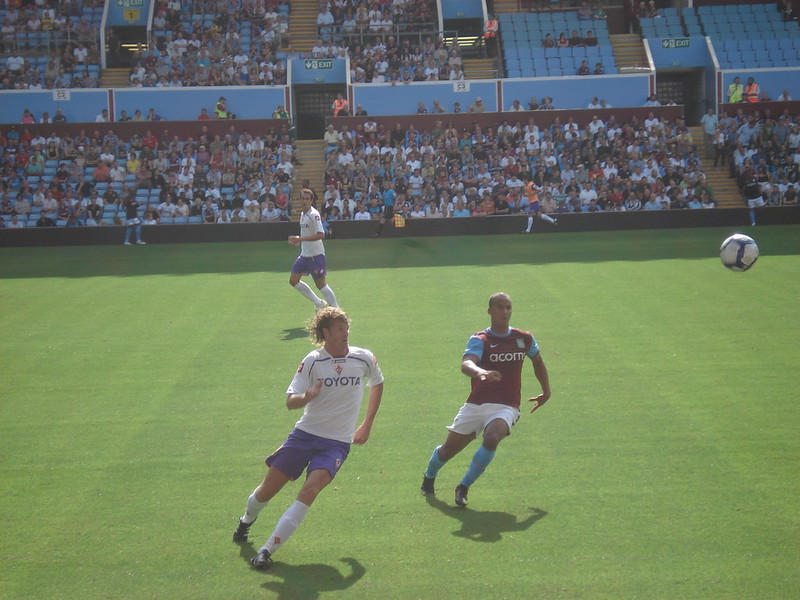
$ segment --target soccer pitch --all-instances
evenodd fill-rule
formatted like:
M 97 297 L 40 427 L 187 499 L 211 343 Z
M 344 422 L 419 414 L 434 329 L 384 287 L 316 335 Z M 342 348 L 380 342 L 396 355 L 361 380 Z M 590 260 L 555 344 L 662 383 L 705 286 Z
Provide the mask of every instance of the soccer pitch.
M 717 229 L 327 241 L 329 282 L 352 319 L 350 342 L 375 351 L 386 378 L 383 400 L 369 443 L 353 448 L 343 468 L 266 572 L 254 571 L 247 562 L 300 488 L 292 483 L 265 509 L 251 530 L 252 545 L 230 542 L 247 497 L 264 475 L 263 458 L 283 441 L 301 414 L 285 410 L 285 392 L 299 361 L 311 347 L 303 328 L 314 307 L 286 283 L 296 249 L 280 243 L 0 249 L 0 290 L 4 387 L 0 407 L 0 599 L 275 599 L 485 600 L 490 599 L 689 600 L 786 599 L 800 596 L 800 394 L 797 374 L 800 225 L 743 229 L 758 241 L 762 256 L 750 272 L 733 273 L 716 257 L 720 242 L 734 230 Z M 453 491 L 478 445 L 474 443 L 441 470 L 434 499 L 418 491 L 426 462 L 468 393 L 469 382 L 458 369 L 468 335 L 489 325 L 485 302 L 494 291 L 508 291 L 514 302 L 512 325 L 534 332 L 549 370 L 554 396 L 535 414 L 524 413 L 485 474 L 471 487 L 468 509 L 454 508 Z M 540 392 L 530 365 L 525 368 L 523 397 Z

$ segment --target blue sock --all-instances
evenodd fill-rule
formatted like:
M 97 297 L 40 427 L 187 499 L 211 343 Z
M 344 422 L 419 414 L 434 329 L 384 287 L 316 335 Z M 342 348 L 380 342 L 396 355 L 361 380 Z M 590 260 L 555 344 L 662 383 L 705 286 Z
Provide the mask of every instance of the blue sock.
M 438 452 L 440 445 L 434 449 L 432 456 L 429 461 L 427 469 L 424 477 L 430 478 L 434 478 L 437 476 L 438 472 L 444 465 L 446 461 L 441 461 L 439 457 Z
M 465 475 L 462 479 L 460 483 L 465 486 L 469 486 L 482 475 L 485 470 L 494 457 L 496 451 L 486 449 L 482 444 L 475 453 L 471 463 Z
M 754 210 L 750 210 L 749 212 L 750 222 L 751 220 L 751 225 L 755 225 L 756 223 L 755 212 Z

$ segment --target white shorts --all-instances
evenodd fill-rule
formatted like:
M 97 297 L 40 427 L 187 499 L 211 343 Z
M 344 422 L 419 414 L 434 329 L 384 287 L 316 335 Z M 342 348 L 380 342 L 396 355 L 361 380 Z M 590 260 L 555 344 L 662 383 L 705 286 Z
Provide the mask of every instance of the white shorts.
M 763 197 L 759 196 L 759 197 L 751 199 L 748 199 L 748 207 L 751 208 L 756 208 L 763 207 L 765 204 L 765 200 L 764 202 Z
M 490 403 L 480 405 L 465 403 L 456 415 L 452 425 L 448 426 L 447 429 L 456 433 L 478 437 L 489 423 L 496 419 L 502 419 L 508 424 L 509 433 L 520 416 L 520 410 L 507 405 Z

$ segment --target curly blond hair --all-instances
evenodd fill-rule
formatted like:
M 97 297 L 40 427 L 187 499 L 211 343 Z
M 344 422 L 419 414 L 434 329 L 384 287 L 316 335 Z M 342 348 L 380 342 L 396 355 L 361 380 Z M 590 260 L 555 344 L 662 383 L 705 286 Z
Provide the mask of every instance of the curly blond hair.
M 349 326 L 351 322 L 346 313 L 341 308 L 329 306 L 318 311 L 314 317 L 308 323 L 307 330 L 312 343 L 318 346 L 324 345 L 325 341 L 323 333 L 323 328 L 330 328 L 334 321 L 340 320 L 345 322 Z

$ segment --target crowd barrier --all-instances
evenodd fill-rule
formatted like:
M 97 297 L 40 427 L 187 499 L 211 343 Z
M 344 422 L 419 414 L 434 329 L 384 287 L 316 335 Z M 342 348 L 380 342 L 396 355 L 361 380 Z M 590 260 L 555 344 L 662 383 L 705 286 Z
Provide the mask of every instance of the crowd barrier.
M 735 209 L 652 211 L 559 214 L 557 227 L 546 223 L 537 223 L 533 235 L 579 232 L 707 227 L 728 227 L 742 231 L 750 231 L 747 208 Z M 289 235 L 297 235 L 297 223 L 240 223 L 224 225 L 156 225 L 143 227 L 143 239 L 149 244 L 285 241 Z M 380 237 L 416 237 L 493 234 L 520 234 L 527 224 L 527 218 L 521 215 L 505 216 L 407 220 L 404 228 L 385 226 Z M 0 229 L 0 247 L 95 245 L 122 245 L 125 226 L 106 226 L 102 227 L 79 227 Z M 378 221 L 340 221 L 332 223 L 334 244 L 336 239 L 370 238 L 378 233 Z M 767 207 L 757 210 L 758 225 L 800 224 L 800 207 Z

